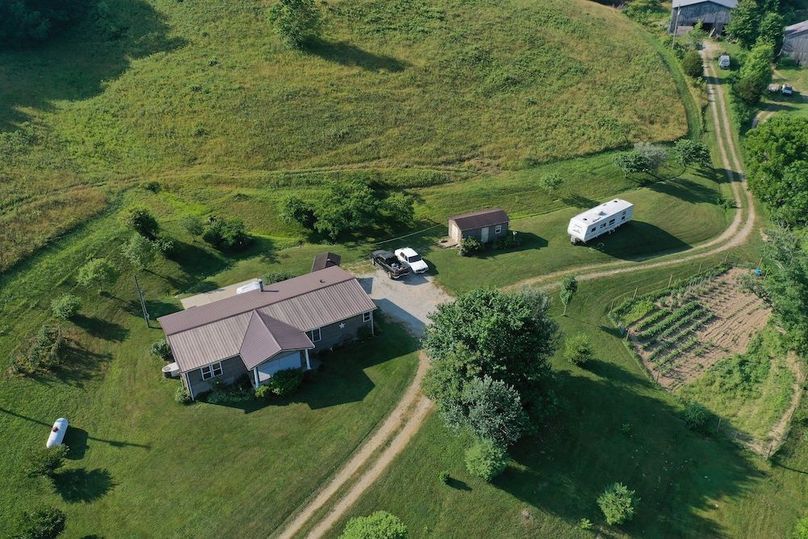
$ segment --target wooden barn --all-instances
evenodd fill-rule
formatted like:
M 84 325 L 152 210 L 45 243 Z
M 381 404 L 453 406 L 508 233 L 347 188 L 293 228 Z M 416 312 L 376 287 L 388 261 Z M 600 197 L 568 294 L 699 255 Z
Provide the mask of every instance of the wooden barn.
M 786 27 L 784 31 L 784 37 L 782 49 L 782 53 L 790 57 L 802 65 L 808 65 L 808 20 Z
M 673 0 L 669 33 L 677 34 L 684 30 L 691 28 L 700 21 L 707 32 L 722 33 L 724 28 L 731 18 L 732 11 L 737 5 L 737 0 Z

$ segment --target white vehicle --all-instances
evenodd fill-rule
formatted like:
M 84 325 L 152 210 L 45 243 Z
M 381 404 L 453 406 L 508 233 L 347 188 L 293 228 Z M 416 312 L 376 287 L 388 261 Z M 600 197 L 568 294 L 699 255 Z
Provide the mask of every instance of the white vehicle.
M 793 87 L 789 84 L 783 84 L 781 90 L 782 95 L 787 96 L 792 96 L 793 94 Z
M 428 266 L 422 258 L 414 249 L 408 247 L 395 250 L 395 256 L 402 262 L 406 263 L 411 269 L 413 273 L 424 273 L 428 270 Z
M 62 443 L 68 427 L 68 420 L 65 418 L 59 418 L 54 423 L 45 446 L 49 448 L 61 445 Z
M 633 204 L 621 199 L 614 199 L 573 217 L 570 221 L 568 227 L 568 233 L 573 244 L 581 242 L 585 243 L 604 234 L 613 232 L 619 227 L 631 220 L 633 215 Z
M 718 64 L 720 68 L 725 69 L 729 69 L 731 64 L 731 60 L 729 55 L 725 53 L 720 55 Z

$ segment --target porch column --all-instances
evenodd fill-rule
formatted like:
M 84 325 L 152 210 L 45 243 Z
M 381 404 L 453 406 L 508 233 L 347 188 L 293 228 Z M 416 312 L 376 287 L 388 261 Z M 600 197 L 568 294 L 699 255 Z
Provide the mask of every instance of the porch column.
M 305 354 L 306 370 L 311 370 L 310 362 L 309 357 L 308 349 L 306 349 L 304 350 Z
M 258 374 L 257 367 L 253 369 L 254 388 L 255 387 L 256 389 L 259 385 L 259 378 Z
M 371 332 L 372 336 L 375 336 L 374 311 L 372 310 L 371 309 L 370 314 Z

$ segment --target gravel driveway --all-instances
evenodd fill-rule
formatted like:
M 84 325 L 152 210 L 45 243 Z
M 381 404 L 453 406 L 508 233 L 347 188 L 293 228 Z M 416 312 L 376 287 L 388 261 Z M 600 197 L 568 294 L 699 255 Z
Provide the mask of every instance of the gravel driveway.
M 374 273 L 359 276 L 358 279 L 365 290 L 386 315 L 404 324 L 415 336 L 422 337 L 427 320 L 427 316 L 440 304 L 454 299 L 434 283 L 432 277 L 428 275 L 409 275 L 398 280 L 392 280 L 383 271 L 379 270 Z

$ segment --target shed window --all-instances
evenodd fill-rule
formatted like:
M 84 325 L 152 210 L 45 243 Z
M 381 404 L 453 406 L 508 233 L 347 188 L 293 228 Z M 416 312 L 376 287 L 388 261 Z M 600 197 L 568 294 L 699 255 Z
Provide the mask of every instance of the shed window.
M 210 365 L 201 368 L 202 379 L 205 380 L 216 377 L 221 376 L 223 372 L 221 362 Z
M 502 231 L 502 225 L 497 225 L 495 228 L 495 234 L 500 234 Z
M 363 313 L 363 322 L 370 322 L 371 320 L 371 312 L 367 312 Z
M 321 339 L 321 328 L 317 328 L 315 329 L 310 331 L 310 337 L 312 342 L 319 342 Z

